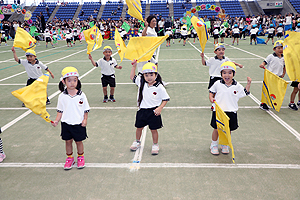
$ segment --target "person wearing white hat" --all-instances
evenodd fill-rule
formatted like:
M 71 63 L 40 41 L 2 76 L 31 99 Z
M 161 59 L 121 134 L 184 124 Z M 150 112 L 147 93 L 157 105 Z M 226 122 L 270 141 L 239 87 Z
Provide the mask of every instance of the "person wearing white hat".
M 71 169 L 75 163 L 73 155 L 73 149 L 72 144 L 74 139 L 77 147 L 78 158 L 77 156 L 77 168 L 81 169 L 85 167 L 84 151 L 83 140 L 87 139 L 86 125 L 87 127 L 88 112 L 90 111 L 90 107 L 86 96 L 81 90 L 81 83 L 79 79 L 79 74 L 77 69 L 73 67 L 65 67 L 62 71 L 61 76 L 62 74 L 61 80 L 59 84 L 59 88 L 62 93 L 58 97 L 57 111 L 57 115 L 55 120 L 51 123 L 55 128 L 61 120 L 61 134 L 62 140 L 65 140 L 67 158 L 64 167 L 65 171 Z
M 221 73 L 222 79 L 215 82 L 209 90 L 209 99 L 211 103 L 217 102 L 220 107 L 227 115 L 230 118 L 229 123 L 230 131 L 235 131 L 238 127 L 237 115 L 238 105 L 238 100 L 243 97 L 250 94 L 250 86 L 252 81 L 250 77 L 247 77 L 247 84 L 245 88 L 240 84 L 234 80 L 234 76 L 236 72 L 236 65 L 232 62 L 228 61 L 223 63 L 219 69 L 219 73 Z M 214 129 L 212 135 L 212 141 L 210 146 L 211 154 L 215 155 L 219 155 L 218 144 L 218 132 L 217 128 L 216 119 L 215 109 L 213 110 L 211 121 L 211 125 Z M 221 148 L 223 154 L 228 154 L 229 150 L 228 146 L 222 145 Z

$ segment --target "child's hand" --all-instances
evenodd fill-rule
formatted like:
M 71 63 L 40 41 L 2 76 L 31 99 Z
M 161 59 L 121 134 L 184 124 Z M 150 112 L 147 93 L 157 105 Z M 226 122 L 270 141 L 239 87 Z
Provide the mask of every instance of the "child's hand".
M 214 103 L 215 102 L 215 98 L 211 98 L 213 99 L 210 99 L 211 103 Z
M 137 64 L 137 60 L 134 59 L 132 63 L 130 63 L 134 66 L 138 65 Z
M 260 64 L 259 67 L 265 69 L 264 65 L 262 64 Z
M 115 68 L 119 69 L 122 69 L 122 66 L 118 66 Z
M 245 67 L 243 65 L 239 65 L 240 69 L 241 68 Z
M 162 108 L 158 107 L 154 110 L 154 114 L 157 116 L 159 116 L 161 114 Z
M 58 121 L 51 121 L 52 126 L 56 127 L 58 125 Z
M 247 84 L 251 84 L 252 80 L 250 77 L 247 77 Z
M 144 23 L 145 27 L 149 27 L 147 26 L 149 25 L 146 19 Z
M 15 53 L 15 49 L 13 45 L 11 49 L 12 51 L 13 52 Z
M 92 55 L 90 53 L 88 57 L 91 61 L 92 59 Z
M 203 52 L 200 54 L 201 58 L 204 58 L 204 53 Z
M 88 126 L 87 125 L 87 119 L 84 119 L 82 122 L 81 126 L 84 127 Z

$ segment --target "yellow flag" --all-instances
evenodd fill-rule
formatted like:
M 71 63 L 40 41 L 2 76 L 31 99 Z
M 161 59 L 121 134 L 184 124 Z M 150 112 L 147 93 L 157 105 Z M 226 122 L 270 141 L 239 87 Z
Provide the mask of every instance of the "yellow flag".
M 36 39 L 32 37 L 29 33 L 22 28 L 20 27 L 18 27 L 16 32 L 14 41 L 13 45 L 14 47 L 18 47 L 25 51 L 25 52 L 30 49 L 34 50 L 36 46 Z
M 284 38 L 283 46 L 284 62 L 285 60 L 286 71 L 291 81 L 298 81 L 299 83 L 300 77 L 300 33 L 298 32 L 290 31 L 286 31 L 285 40 Z
M 126 3 L 128 7 L 128 14 L 131 16 L 144 22 L 142 15 L 142 8 L 140 0 L 126 0 Z
M 266 69 L 265 68 L 264 77 L 264 78 L 262 90 L 261 102 L 267 104 L 272 108 L 279 112 L 284 99 L 288 83 L 288 82 Z
M 114 35 L 115 40 L 115 44 L 117 48 L 119 56 L 120 56 L 121 61 L 121 63 L 124 57 L 124 55 L 126 51 L 126 46 L 119 33 L 116 27 L 115 28 L 115 37 Z
M 47 90 L 47 85 L 49 78 L 49 74 L 47 71 L 47 73 L 43 75 L 40 77 L 30 85 L 22 88 L 12 92 L 10 93 L 23 102 L 27 108 L 28 108 L 34 113 L 42 117 L 45 121 L 50 122 L 51 122 L 49 113 L 46 110 Z
M 232 151 L 232 162 L 235 163 L 235 158 L 233 146 L 231 140 L 231 135 L 229 125 L 229 121 L 230 119 L 226 114 L 219 106 L 215 101 L 216 118 L 216 122 L 219 136 L 219 144 L 224 145 L 226 145 L 230 147 Z
M 206 43 L 209 38 L 209 35 L 207 30 L 207 26 L 202 18 L 198 18 L 194 16 L 191 19 L 191 23 L 192 23 L 195 30 L 196 31 L 199 38 L 200 45 L 202 50 L 203 53 L 205 48 Z
M 101 34 L 100 31 L 97 26 L 90 27 L 92 28 L 83 31 L 85 39 L 88 45 L 87 48 L 87 54 L 89 54 L 93 51 L 101 47 L 102 45 L 103 39 Z
M 168 36 L 167 34 L 166 36 L 156 37 L 132 37 L 129 41 L 128 46 L 127 44 L 127 49 L 125 53 L 125 58 L 129 59 L 130 60 L 136 59 L 139 62 L 147 61 L 150 60 L 154 53 L 156 49 L 159 46 L 165 41 Z

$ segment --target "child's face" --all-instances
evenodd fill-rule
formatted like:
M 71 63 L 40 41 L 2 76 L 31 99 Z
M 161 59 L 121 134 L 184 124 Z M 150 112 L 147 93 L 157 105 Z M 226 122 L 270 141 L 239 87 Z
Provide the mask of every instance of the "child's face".
M 143 75 L 146 82 L 151 85 L 154 84 L 155 80 L 156 80 L 156 76 L 158 76 L 154 73 L 152 72 L 150 73 L 144 73 Z
M 30 62 L 31 63 L 35 60 L 36 56 L 32 55 L 27 55 L 26 57 L 29 63 Z
M 279 46 L 275 48 L 274 47 L 274 51 L 277 55 L 280 54 L 280 55 L 283 54 L 283 47 L 281 46 Z
M 104 51 L 103 53 L 105 57 L 106 58 L 110 58 L 112 54 L 112 51 L 108 50 Z
M 221 75 L 226 85 L 231 85 L 232 83 L 233 75 L 233 71 L 230 69 L 223 69 L 221 73 Z
M 215 52 L 215 54 L 219 57 L 221 57 L 225 55 L 225 49 L 223 48 L 218 48 Z
M 76 89 L 78 82 L 78 77 L 74 76 L 69 76 L 71 77 L 68 77 L 64 80 L 65 84 L 67 87 L 67 89 L 72 90 Z

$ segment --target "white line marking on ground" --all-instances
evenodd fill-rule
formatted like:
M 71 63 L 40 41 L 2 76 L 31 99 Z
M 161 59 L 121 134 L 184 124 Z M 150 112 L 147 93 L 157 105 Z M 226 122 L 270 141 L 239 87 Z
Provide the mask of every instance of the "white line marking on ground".
M 169 163 L 140 163 L 140 168 L 207 168 L 212 169 L 210 168 L 225 169 L 300 169 L 300 164 L 221 164 L 215 163 L 217 164 L 211 163 Z M 7 163 L 3 162 L 5 163 L 0 163 L 0 168 L 63 168 L 64 163 Z M 122 168 L 129 169 L 132 165 L 129 163 L 86 163 L 86 168 L 118 168 L 116 169 Z
M 147 132 L 147 127 L 144 127 L 143 131 L 142 132 L 141 139 L 140 137 L 141 144 L 140 148 L 136 150 L 135 154 L 130 167 L 129 168 L 131 172 L 132 172 L 136 171 L 140 169 L 140 165 L 142 158 L 143 151 L 144 149 L 145 143 Z

